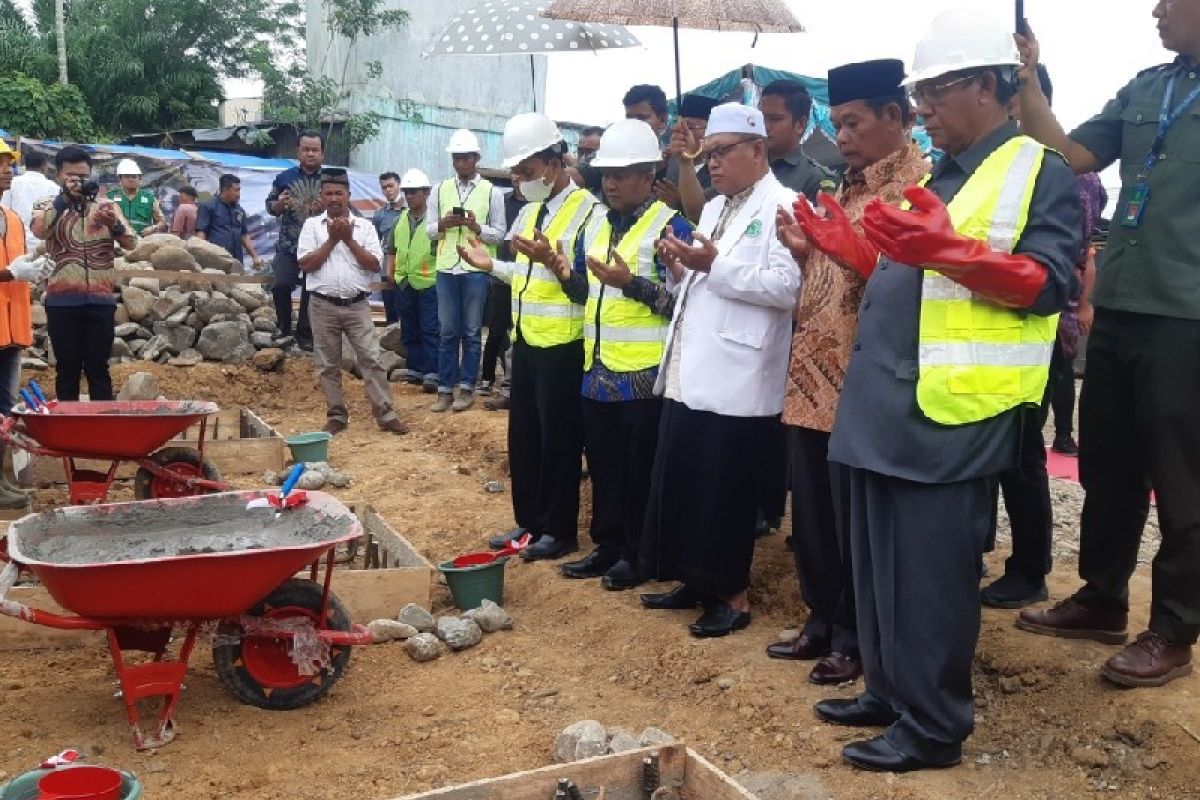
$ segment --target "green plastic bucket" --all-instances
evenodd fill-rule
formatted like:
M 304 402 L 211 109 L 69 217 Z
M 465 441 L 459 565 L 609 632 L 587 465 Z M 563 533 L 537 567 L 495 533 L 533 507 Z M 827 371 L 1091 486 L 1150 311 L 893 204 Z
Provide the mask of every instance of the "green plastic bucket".
M 451 561 L 442 562 L 437 568 L 445 577 L 455 604 L 460 610 L 467 610 L 481 606 L 484 600 L 490 600 L 499 605 L 503 604 L 504 571 L 508 557 L 501 557 L 489 564 L 456 568 Z
M 328 444 L 333 435 L 326 432 L 310 432 L 287 437 L 285 441 L 290 450 L 293 462 L 328 462 Z
M 16 777 L 6 786 L 0 786 L 0 800 L 37 800 L 41 795 L 38 786 L 39 780 L 50 771 L 40 769 L 24 773 Z M 121 800 L 141 800 L 143 793 L 142 785 L 135 776 L 127 772 L 122 772 Z M 73 769 L 69 765 L 57 769 Z

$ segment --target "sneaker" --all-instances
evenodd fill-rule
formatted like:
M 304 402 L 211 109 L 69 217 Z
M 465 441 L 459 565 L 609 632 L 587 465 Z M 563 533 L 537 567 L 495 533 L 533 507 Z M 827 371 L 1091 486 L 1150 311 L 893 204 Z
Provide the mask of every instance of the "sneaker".
M 452 395 L 448 392 L 440 392 L 439 390 L 436 402 L 430 407 L 430 411 L 434 413 L 443 413 L 450 410 L 454 402 Z
M 1069 436 L 1056 436 L 1051 447 L 1052 451 L 1065 455 L 1072 456 L 1078 456 L 1079 450 L 1078 446 L 1073 437 Z
M 473 406 L 475 399 L 473 391 L 460 390 L 458 396 L 454 401 L 451 407 L 452 412 L 457 413 L 465 411 Z
M 322 429 L 322 431 L 335 436 L 347 429 L 348 423 L 344 421 L 336 419 L 328 419 Z
M 285 334 L 277 334 L 272 338 L 272 342 L 277 348 L 286 349 L 295 343 L 295 340 L 293 336 Z
M 490 397 L 492 393 L 492 383 L 489 381 L 481 381 L 477 386 L 474 393 L 482 397 Z
M 408 428 L 399 418 L 394 418 L 378 424 L 381 430 L 398 435 L 403 435 L 408 433 Z

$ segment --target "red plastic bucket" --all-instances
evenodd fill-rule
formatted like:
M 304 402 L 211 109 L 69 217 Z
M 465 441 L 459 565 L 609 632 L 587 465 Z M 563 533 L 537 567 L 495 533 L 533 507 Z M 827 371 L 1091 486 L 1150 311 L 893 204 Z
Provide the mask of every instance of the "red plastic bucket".
M 39 800 L 121 800 L 122 774 L 117 770 L 96 766 L 80 766 L 48 772 L 38 783 Z

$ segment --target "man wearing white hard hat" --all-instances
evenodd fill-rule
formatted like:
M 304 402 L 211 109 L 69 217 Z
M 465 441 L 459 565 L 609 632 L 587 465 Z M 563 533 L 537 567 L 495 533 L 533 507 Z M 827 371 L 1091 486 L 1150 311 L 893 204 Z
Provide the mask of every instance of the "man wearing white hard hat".
M 797 195 L 774 178 L 768 162 L 765 121 L 760 110 L 731 102 L 712 109 L 703 143 L 703 156 L 718 196 L 705 205 L 692 243 L 669 232 L 661 245 L 661 257 L 682 272 L 682 283 L 668 330 L 655 388 L 665 399 L 639 561 L 643 575 L 681 583 L 672 591 L 642 595 L 643 606 L 653 609 L 705 609 L 688 630 L 697 637 L 724 636 L 747 626 L 751 619 L 748 591 L 758 505 L 766 466 L 763 457 L 782 411 L 793 311 L 801 284 L 800 268 L 776 235 L 776 210 L 791 206 Z
M 153 193 L 141 187 L 141 169 L 133 159 L 125 158 L 118 162 L 116 172 L 120 185 L 110 190 L 107 197 L 116 202 L 123 215 L 137 235 L 148 235 L 153 233 L 164 232 L 167 228 L 167 222 L 158 200 Z
M 426 228 L 431 181 L 420 169 L 409 169 L 400 179 L 399 184 L 405 206 L 392 230 L 391 242 L 385 248 L 387 259 L 386 273 L 395 287 L 402 339 L 406 349 L 405 383 L 423 386 L 425 392 L 432 393 L 437 391 L 439 346 L 438 301 L 436 262 Z
M 583 308 L 572 301 L 562 285 L 571 275 L 559 270 L 559 260 L 575 250 L 576 241 L 599 203 L 588 191 L 573 184 L 565 165 L 566 145 L 556 124 L 542 113 L 517 114 L 506 125 L 503 139 L 504 167 L 512 170 L 527 201 L 507 235 L 516 260 L 509 262 L 495 259 L 477 238 L 459 251 L 465 260 L 511 284 L 514 335 L 508 441 L 516 529 L 488 540 L 489 546 L 497 549 L 529 532 L 536 540 L 521 553 L 526 560 L 558 559 L 578 549 L 579 490 L 583 442 L 582 402 L 579 389 L 583 371 Z
M 592 515 L 590 534 L 596 549 L 584 559 L 562 565 L 561 573 L 570 578 L 601 578 L 602 585 L 609 590 L 631 589 L 644 581 L 638 573 L 638 554 L 663 403 L 653 390 L 662 356 L 677 280 L 655 247 L 668 231 L 684 241 L 691 236 L 691 224 L 655 196 L 654 185 L 660 147 L 653 129 L 641 120 L 627 119 L 614 123 L 603 135 L 591 165 L 600 170 L 609 209 L 604 215 L 597 209 L 572 253 L 573 272 L 564 288 L 571 300 L 584 305 L 584 373 L 582 386 L 585 445 L 592 486 Z
M 904 207 L 871 200 L 862 214 L 863 236 L 838 219 L 824 227 L 841 228 L 835 256 L 854 264 L 865 250 L 879 259 L 867 282 L 829 445 L 829 460 L 849 468 L 850 532 L 859 641 L 865 686 L 859 698 L 820 701 L 815 712 L 832 724 L 886 728 L 880 736 L 844 746 L 843 759 L 862 769 L 901 772 L 959 764 L 963 742 L 973 729 L 972 666 L 981 623 L 979 601 L 980 562 L 991 522 L 992 488 L 998 474 L 1018 463 L 1022 406 L 1042 402 L 1059 313 L 1071 297 L 1080 242 L 1080 208 L 1074 177 L 1061 157 L 1023 135 L 1008 117 L 1007 105 L 1016 90 L 1017 53 L 1007 29 L 982 13 L 956 10 L 939 16 L 919 45 L 905 85 L 934 143 L 945 155 L 922 186 L 906 188 Z
M 440 328 L 437 399 L 430 409 L 435 412 L 463 412 L 473 405 L 482 352 L 481 332 L 488 287 L 488 276 L 460 257 L 458 249 L 473 237 L 483 242 L 492 255 L 505 234 L 504 195 L 477 171 L 482 149 L 475 134 L 467 129 L 458 129 L 452 135 L 445 151 L 451 155 L 455 176 L 441 182 L 430 195 L 426 220 L 427 235 L 436 243 L 437 293 Z

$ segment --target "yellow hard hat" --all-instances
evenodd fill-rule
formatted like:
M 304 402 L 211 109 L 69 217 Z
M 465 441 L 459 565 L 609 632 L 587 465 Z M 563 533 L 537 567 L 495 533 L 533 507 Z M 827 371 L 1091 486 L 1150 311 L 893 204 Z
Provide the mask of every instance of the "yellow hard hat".
M 11 157 L 14 163 L 19 162 L 21 158 L 20 152 L 13 150 L 5 140 L 0 139 L 0 156 L 7 156 Z

